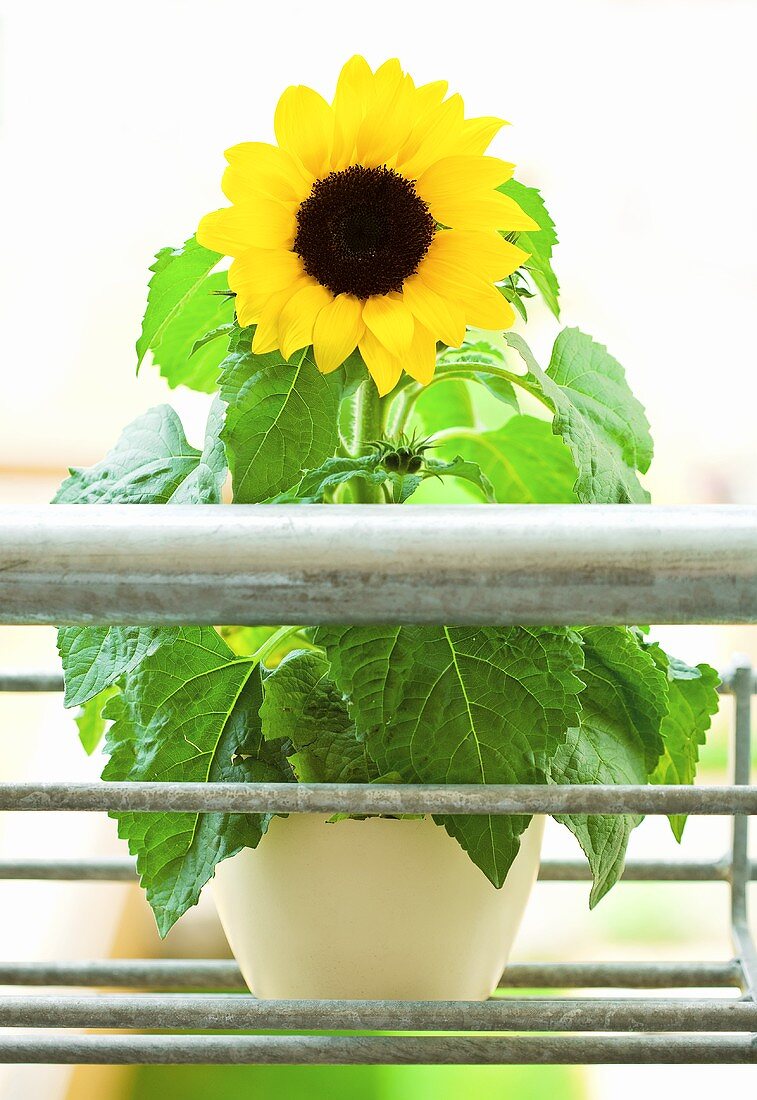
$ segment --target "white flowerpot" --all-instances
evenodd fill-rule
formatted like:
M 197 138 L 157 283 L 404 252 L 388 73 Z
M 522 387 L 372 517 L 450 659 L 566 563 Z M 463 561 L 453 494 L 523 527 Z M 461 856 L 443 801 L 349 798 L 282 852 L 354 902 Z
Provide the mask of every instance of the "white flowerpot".
M 521 848 L 502 888 L 497 891 L 452 838 L 429 818 L 409 820 L 374 818 L 329 823 L 317 815 L 299 814 L 273 819 L 257 850 L 246 849 L 216 866 L 214 898 L 229 943 L 251 992 L 262 998 L 463 1000 L 488 998 L 502 974 L 538 871 L 544 819 L 534 818 L 521 839 Z

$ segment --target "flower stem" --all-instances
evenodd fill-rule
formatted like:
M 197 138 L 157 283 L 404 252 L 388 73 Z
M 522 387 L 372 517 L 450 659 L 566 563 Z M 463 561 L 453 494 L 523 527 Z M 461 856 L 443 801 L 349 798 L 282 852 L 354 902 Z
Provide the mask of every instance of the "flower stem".
M 355 403 L 354 436 L 354 455 L 359 456 L 371 453 L 370 443 L 380 440 L 382 432 L 382 401 L 373 380 L 370 379 L 363 383 L 357 393 Z M 385 503 L 385 498 L 382 486 L 369 484 L 361 479 L 355 478 L 350 481 L 351 495 L 354 503 Z
M 356 395 L 354 433 L 355 454 L 359 456 L 370 452 L 370 443 L 378 440 L 381 436 L 381 400 L 375 385 L 371 379 L 362 384 Z

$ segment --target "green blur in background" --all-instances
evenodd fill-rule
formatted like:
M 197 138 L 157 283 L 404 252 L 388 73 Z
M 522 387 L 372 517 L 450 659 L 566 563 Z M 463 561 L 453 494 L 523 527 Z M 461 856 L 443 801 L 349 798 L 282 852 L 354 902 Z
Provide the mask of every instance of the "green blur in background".
M 245 1098 L 264 1100 L 409 1100 L 502 1100 L 506 1095 L 522 1100 L 542 1100 L 546 1097 L 558 1097 L 562 1100 L 578 1100 L 586 1095 L 582 1068 L 553 1066 L 535 1067 L 441 1066 L 437 1067 L 361 1066 L 332 1067 L 270 1066 L 236 1066 L 168 1067 L 148 1066 L 137 1070 L 129 1100 L 241 1100 Z

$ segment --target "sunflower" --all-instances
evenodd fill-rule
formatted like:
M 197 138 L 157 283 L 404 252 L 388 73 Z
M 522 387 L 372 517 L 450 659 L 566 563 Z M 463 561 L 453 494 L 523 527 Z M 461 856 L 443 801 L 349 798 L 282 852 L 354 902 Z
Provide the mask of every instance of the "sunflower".
M 277 145 L 249 142 L 229 148 L 222 188 L 233 205 L 206 215 L 196 235 L 200 244 L 233 258 L 228 277 L 240 325 L 256 325 L 252 350 L 260 354 L 278 349 L 285 358 L 312 344 L 316 364 L 324 374 L 336 370 L 357 347 L 382 396 L 393 389 L 404 370 L 419 383 L 427 385 L 434 373 L 437 341 L 456 348 L 463 342 L 467 325 L 485 329 L 506 329 L 514 323 L 514 311 L 495 285 L 521 266 L 528 255 L 501 234 L 539 228 L 513 200 L 496 189 L 512 175 L 513 165 L 483 154 L 504 122 L 492 117 L 465 119 L 462 99 L 442 81 L 416 86 L 394 58 L 372 72 L 364 58 L 355 56 L 343 66 L 332 105 L 305 85 L 286 88 L 277 105 L 274 122 Z

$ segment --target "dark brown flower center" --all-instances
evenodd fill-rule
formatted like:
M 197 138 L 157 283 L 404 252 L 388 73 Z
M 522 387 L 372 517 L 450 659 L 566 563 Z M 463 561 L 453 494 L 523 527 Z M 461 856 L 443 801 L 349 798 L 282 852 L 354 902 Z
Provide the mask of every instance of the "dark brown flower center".
M 309 197 L 302 203 L 297 213 L 297 230 L 293 248 L 302 260 L 306 273 L 335 294 L 348 293 L 362 299 L 401 290 L 404 281 L 416 272 L 433 239 L 435 222 L 424 200 L 417 194 L 414 182 L 385 167 L 370 168 L 353 166 L 316 182 Z

